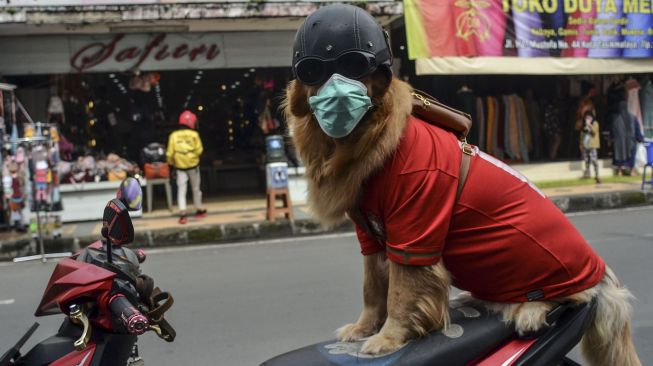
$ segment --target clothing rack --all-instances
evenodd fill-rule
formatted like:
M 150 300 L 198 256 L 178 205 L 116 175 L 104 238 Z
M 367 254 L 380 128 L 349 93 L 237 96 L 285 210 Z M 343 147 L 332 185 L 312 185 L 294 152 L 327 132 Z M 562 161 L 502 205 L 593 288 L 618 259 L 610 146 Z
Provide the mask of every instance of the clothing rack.
M 32 200 L 34 209 L 33 212 L 36 216 L 37 226 L 37 239 L 39 246 L 39 254 L 30 256 L 20 257 L 13 258 L 13 262 L 23 262 L 36 260 L 40 259 L 43 263 L 47 263 L 47 259 L 67 257 L 73 254 L 69 252 L 55 253 L 45 253 L 43 234 L 42 228 L 41 207 L 36 201 L 36 190 L 34 186 L 31 188 L 29 193 Z M 52 141 L 51 137 L 42 135 L 38 136 L 9 139 L 11 144 L 16 145 L 20 144 L 26 146 L 31 160 L 31 155 L 36 145 L 42 145 L 51 143 Z M 33 123 L 36 129 L 49 128 L 50 124 L 38 122 L 37 123 Z M 46 223 L 48 219 L 48 215 L 46 213 Z

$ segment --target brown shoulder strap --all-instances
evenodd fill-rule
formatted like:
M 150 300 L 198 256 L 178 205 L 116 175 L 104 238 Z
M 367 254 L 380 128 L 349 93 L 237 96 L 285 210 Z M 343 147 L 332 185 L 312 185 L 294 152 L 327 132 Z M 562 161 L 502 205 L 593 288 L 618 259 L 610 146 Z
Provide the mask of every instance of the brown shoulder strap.
M 415 89 L 412 93 L 413 97 L 413 109 L 412 113 L 426 122 L 456 132 L 461 142 L 462 157 L 461 161 L 458 185 L 457 188 L 455 202 L 457 202 L 466 180 L 472 156 L 474 152 L 473 148 L 466 142 L 466 137 L 470 130 L 472 125 L 471 115 L 457 110 L 439 102 L 427 93 Z
M 471 157 L 473 154 L 473 149 L 471 154 L 464 151 L 463 147 L 463 152 L 461 160 L 458 184 L 455 199 L 454 204 L 457 203 L 462 191 L 467 178 L 470 166 L 471 161 Z

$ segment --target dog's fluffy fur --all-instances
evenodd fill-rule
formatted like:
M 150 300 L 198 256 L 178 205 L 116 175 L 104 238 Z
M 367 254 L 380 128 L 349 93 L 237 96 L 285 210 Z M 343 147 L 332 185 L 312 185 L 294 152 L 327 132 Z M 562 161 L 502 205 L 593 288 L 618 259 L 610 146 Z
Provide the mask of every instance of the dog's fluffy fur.
M 383 73 L 378 72 L 363 81 L 375 107 L 349 136 L 335 140 L 324 134 L 310 110 L 308 98 L 316 93 L 317 88 L 306 86 L 294 80 L 288 86 L 283 107 L 292 132 L 294 143 L 305 165 L 308 182 L 308 200 L 312 213 L 327 226 L 338 224 L 358 201 L 364 181 L 381 168 L 398 146 L 412 108 L 411 86 L 397 79 L 388 80 Z M 383 252 L 364 257 L 364 308 L 357 322 L 337 329 L 337 338 L 343 341 L 352 341 L 371 336 L 363 345 L 362 352 L 378 354 L 395 351 L 409 340 L 422 336 L 432 330 L 446 328 L 449 322 L 448 306 L 450 277 L 443 262 L 427 267 L 404 266 L 387 260 Z M 597 299 L 597 312 L 593 324 L 583 339 L 582 351 L 590 364 L 596 366 L 641 365 L 631 340 L 630 319 L 630 292 L 621 286 L 613 272 L 607 267 L 605 276 L 597 286 L 566 298 L 517 304 L 483 303 L 490 309 L 502 314 L 507 321 L 512 322 L 520 333 L 536 331 L 545 325 L 545 316 L 557 303 L 568 301 L 581 303 Z M 478 301 L 463 293 L 460 298 L 467 301 Z

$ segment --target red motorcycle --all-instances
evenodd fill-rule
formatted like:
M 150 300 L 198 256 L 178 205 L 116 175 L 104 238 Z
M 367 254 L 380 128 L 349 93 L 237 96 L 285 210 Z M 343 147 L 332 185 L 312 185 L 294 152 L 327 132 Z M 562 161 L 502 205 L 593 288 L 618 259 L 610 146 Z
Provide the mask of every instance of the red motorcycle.
M 176 335 L 175 331 L 165 319 L 164 314 L 173 304 L 173 296 L 155 287 L 152 278 L 141 273 L 140 264 L 147 258 L 142 250 L 133 250 L 123 247 L 134 240 L 134 229 L 128 211 L 140 210 L 142 193 L 140 185 L 136 179 L 128 178 L 121 183 L 117 198 L 110 200 L 104 209 L 102 235 L 104 239 L 91 244 L 71 257 L 61 260 L 55 267 L 35 315 L 42 316 L 64 313 L 66 317 L 56 334 L 40 342 L 24 355 L 20 354 L 20 349 L 37 328 L 39 323 L 34 324 L 16 344 L 0 358 L 0 366 L 38 366 L 42 365 L 63 366 L 115 366 L 119 365 L 138 366 L 145 364 L 138 354 L 137 337 L 147 331 L 152 331 L 165 341 L 172 342 Z
M 498 316 L 481 307 L 450 303 L 451 326 L 444 332 L 433 332 L 423 338 L 410 342 L 395 352 L 383 355 L 370 355 L 359 353 L 364 341 L 354 342 L 339 342 L 334 340 L 315 344 L 278 356 L 263 363 L 262 366 L 419 366 L 472 366 L 581 366 L 566 356 L 579 342 L 591 323 L 597 307 L 594 302 L 578 306 L 561 305 L 551 311 L 547 317 L 547 324 L 551 325 L 537 334 L 521 337 Z

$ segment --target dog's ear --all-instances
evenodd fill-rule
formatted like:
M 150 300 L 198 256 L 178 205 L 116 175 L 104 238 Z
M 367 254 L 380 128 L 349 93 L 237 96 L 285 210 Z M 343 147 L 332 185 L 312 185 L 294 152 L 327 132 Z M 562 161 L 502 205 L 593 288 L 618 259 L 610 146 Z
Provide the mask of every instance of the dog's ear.
M 309 88 L 307 87 L 297 80 L 292 80 L 288 85 L 286 89 L 286 97 L 284 102 L 285 108 L 285 112 L 290 114 L 295 117 L 302 118 L 308 116 L 311 112 L 310 106 L 308 102 Z

